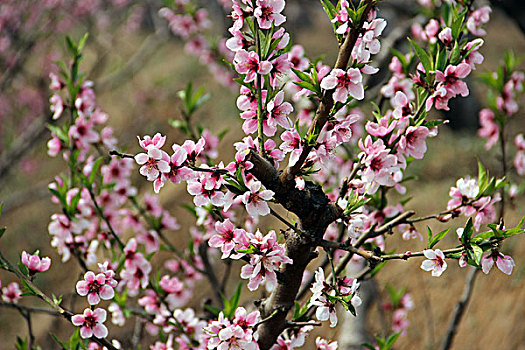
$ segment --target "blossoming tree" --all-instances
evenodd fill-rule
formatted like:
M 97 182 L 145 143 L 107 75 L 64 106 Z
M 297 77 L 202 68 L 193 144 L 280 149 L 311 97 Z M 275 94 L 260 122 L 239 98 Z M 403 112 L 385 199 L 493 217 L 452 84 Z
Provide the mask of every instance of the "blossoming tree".
M 93 82 L 81 71 L 82 51 L 89 36 L 76 41 L 66 38 L 70 59 L 59 63 L 50 77 L 52 122 L 47 154 L 64 158 L 69 171 L 60 175 L 48 186 L 57 209 L 48 226 L 51 242 L 65 262 L 76 259 L 85 273 L 72 288 L 85 300 L 84 310 L 67 308 L 59 297 L 46 295 L 34 278 L 61 263 L 23 251 L 18 267 L 8 259 L 6 248 L 0 248 L 0 266 L 20 279 L 2 288 L 2 306 L 16 307 L 29 323 L 29 338 L 19 340 L 17 348 L 36 348 L 29 315 L 37 310 L 18 304 L 22 294 L 37 297 L 48 304 L 47 312 L 66 319 L 77 329 L 69 341 L 55 340 L 63 348 L 113 349 L 138 347 L 142 339 L 116 339 L 108 329 L 109 311 L 113 325 L 124 326 L 129 318 L 138 318 L 156 338 L 149 349 L 294 349 L 302 346 L 311 330 L 325 322 L 336 328 L 341 312 L 360 313 L 360 283 L 376 276 L 391 259 L 416 263 L 437 278 L 445 273 L 448 265 L 457 261 L 462 268 L 471 265 L 470 274 L 489 273 L 494 265 L 509 276 L 516 263 L 502 248 L 502 242 L 525 231 L 523 219 L 516 227 L 505 227 L 505 204 L 524 190 L 510 180 L 525 173 L 525 143 L 523 135 L 513 135 L 517 150 L 510 168 L 507 123 L 518 110 L 516 98 L 523 89 L 524 75 L 514 54 L 506 54 L 502 69 L 482 76 L 491 90 L 488 107 L 480 112 L 480 136 L 488 139 L 487 149 L 499 143 L 501 151 L 501 176 L 491 177 L 480 160 L 477 177 L 462 177 L 450 190 L 450 201 L 440 213 L 420 216 L 392 192 L 407 196 L 405 172 L 413 162 L 426 157 L 428 137 L 436 137 L 443 120 L 432 118 L 431 110 L 449 110 L 449 100 L 470 94 L 465 80 L 482 62 L 483 26 L 489 19 L 490 7 L 478 7 L 473 0 L 443 1 L 421 1 L 427 23 L 414 25 L 406 54 L 393 49 L 388 81 L 372 96 L 368 78 L 378 72 L 373 56 L 384 50 L 379 39 L 388 23 L 379 14 L 377 0 L 321 2 L 338 44 L 338 56 L 333 66 L 306 57 L 304 48 L 293 43 L 285 27 L 285 0 L 236 0 L 220 2 L 231 17 L 230 37 L 211 43 L 203 35 L 210 22 L 205 8 L 189 0 L 173 0 L 158 11 L 174 33 L 186 42 L 186 50 L 198 57 L 223 84 L 240 91 L 236 101 L 245 137 L 235 143 L 234 160 L 217 162 L 219 136 L 195 123 L 192 118 L 207 97 L 202 89 L 194 89 L 191 83 L 179 94 L 183 102 L 182 119 L 171 123 L 186 135 L 185 141 L 171 144 L 163 134 L 138 136 L 138 144 L 123 148 L 106 124 L 108 116 L 97 103 Z M 186 249 L 165 231 L 180 229 L 178 221 L 151 195 L 139 196 L 130 178 L 135 171 L 146 177 L 157 194 L 167 186 L 184 186 L 194 202 L 186 207 L 196 220 Z M 370 349 L 390 349 L 408 325 L 406 315 L 414 306 L 409 294 L 392 292 L 392 335 L 376 338 L 376 344 L 362 344 Z M 420 238 L 421 250 L 396 253 L 387 246 L 386 235 L 399 234 L 406 240 Z M 186 307 L 202 278 L 211 284 L 213 296 L 199 310 Z M 422 237 L 423 223 L 433 220 L 447 223 L 450 228 L 436 233 L 427 227 L 426 243 Z M 449 348 L 463 310 L 458 307 L 442 347 Z M 337 342 L 320 337 L 315 340 L 316 349 L 337 349 Z M 447 248 L 441 241 L 453 227 L 457 228 L 457 243 Z M 162 267 L 154 262 L 158 251 L 168 251 L 171 257 Z M 232 264 L 241 265 L 239 279 L 229 278 Z M 254 298 L 240 304 L 244 284 Z M 259 218 L 272 215 L 278 223 L 270 227 Z M 225 264 L 224 276 L 217 275 L 219 260 Z M 458 229 L 453 222 L 462 217 L 468 220 Z M 228 285 L 237 283 L 243 281 L 233 293 Z

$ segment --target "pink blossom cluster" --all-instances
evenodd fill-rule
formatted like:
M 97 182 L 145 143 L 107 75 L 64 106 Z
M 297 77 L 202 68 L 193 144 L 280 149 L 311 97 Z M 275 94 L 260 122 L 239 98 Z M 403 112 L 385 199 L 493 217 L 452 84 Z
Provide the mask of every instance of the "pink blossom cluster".
M 392 312 L 392 331 L 396 333 L 401 332 L 401 336 L 405 335 L 410 323 L 408 319 L 408 311 L 414 309 L 414 303 L 410 293 L 405 293 L 401 298 L 397 304 L 393 304 L 389 302 L 383 304 L 383 308 Z
M 448 201 L 447 208 L 449 210 L 453 210 L 452 215 L 456 215 L 474 216 L 473 225 L 477 232 L 479 230 L 481 225 L 494 222 L 496 218 L 496 212 L 494 204 L 501 200 L 499 192 L 492 196 L 484 196 L 478 199 L 479 187 L 477 180 L 467 177 L 458 179 L 456 183 L 456 187 L 451 187 L 449 194 L 452 199 Z
M 255 311 L 248 313 L 243 307 L 239 307 L 235 312 L 234 318 L 230 320 L 224 316 L 222 312 L 219 314 L 218 319 L 210 322 L 204 329 L 207 339 L 207 349 L 218 349 L 222 350 L 231 349 L 242 349 L 255 350 L 259 349 L 257 342 L 258 336 L 254 329 L 254 327 L 260 319 L 259 311 Z
M 114 149 L 117 141 L 113 136 L 113 130 L 109 127 L 105 127 L 98 132 L 95 127 L 103 125 L 107 121 L 108 115 L 99 108 L 96 103 L 96 98 L 91 81 L 84 81 L 81 86 L 73 101 L 69 101 L 66 103 L 74 105 L 69 108 L 74 108 L 75 112 L 78 116 L 74 119 L 74 124 L 70 126 L 67 135 L 58 135 L 53 130 L 51 134 L 52 139 L 48 141 L 48 154 L 53 157 L 58 155 L 62 151 L 66 160 L 69 156 L 71 150 L 79 150 L 78 159 L 82 161 L 87 158 L 87 154 L 92 146 L 99 145 L 110 149 Z M 53 119 L 57 119 L 61 117 L 64 111 L 65 103 L 63 98 L 60 93 L 66 93 L 65 84 L 58 75 L 54 73 L 50 73 L 51 82 L 50 87 L 55 93 L 50 100 Z
M 117 286 L 118 282 L 114 277 L 116 273 L 112 270 L 107 268 L 108 264 L 107 261 L 104 265 L 100 264 L 101 272 L 95 275 L 93 271 L 86 272 L 84 276 L 84 280 L 78 281 L 76 285 L 76 290 L 79 295 L 83 296 L 87 296 L 88 303 L 91 305 L 97 305 L 101 300 L 111 300 L 115 294 L 113 288 Z
M 521 71 L 514 71 L 511 75 L 508 81 L 504 84 L 503 89 L 500 96 L 497 97 L 496 101 L 498 110 L 504 113 L 508 116 L 515 114 L 518 110 L 518 104 L 516 100 L 518 93 L 523 92 L 525 76 L 525 73 Z
M 319 350 L 334 350 L 338 349 L 338 345 L 337 341 L 331 342 L 323 338 L 319 337 L 317 337 L 315 341 L 316 349 Z
M 273 230 L 268 232 L 264 237 L 259 230 L 254 234 L 246 232 L 246 235 L 240 237 L 242 241 L 239 243 L 242 248 L 237 250 L 242 255 L 245 251 L 249 258 L 249 263 L 243 266 L 240 277 L 244 279 L 249 279 L 248 287 L 251 291 L 258 289 L 259 285 L 264 283 L 268 291 L 272 291 L 277 284 L 277 273 L 282 263 L 292 264 L 293 260 L 286 256 L 284 246 L 278 243 L 276 234 Z
M 279 335 L 276 342 L 269 350 L 292 350 L 296 348 L 302 347 L 305 343 L 306 337 L 311 330 L 313 330 L 313 326 L 304 326 L 300 328 L 291 329 L 287 330 Z
M 517 173 L 520 175 L 525 175 L 525 139 L 522 133 L 515 136 L 514 142 L 517 148 L 517 151 L 514 160 L 513 164 L 515 168 Z
M 349 302 L 354 307 L 360 306 L 362 302 L 360 297 L 356 294 L 359 284 L 356 279 L 348 278 L 337 278 L 337 286 L 333 286 L 326 281 L 322 268 L 319 268 L 315 273 L 315 281 L 311 288 L 312 293 L 313 293 L 310 299 L 310 305 L 316 306 L 316 316 L 319 321 L 323 321 L 330 320 L 330 327 L 335 327 L 337 324 L 336 302 L 333 297 L 335 296 L 344 297 L 350 297 Z
M 206 66 L 215 79 L 225 86 L 233 88 L 232 74 L 222 62 L 225 59 L 231 62 L 231 53 L 226 46 L 226 39 L 219 37 L 213 42 L 207 39 L 205 35 L 207 31 L 211 28 L 211 23 L 208 17 L 208 10 L 200 6 L 194 1 L 175 1 L 174 8 L 163 7 L 159 11 L 159 16 L 168 21 L 172 33 L 185 41 L 185 51 L 199 59 L 202 65 Z

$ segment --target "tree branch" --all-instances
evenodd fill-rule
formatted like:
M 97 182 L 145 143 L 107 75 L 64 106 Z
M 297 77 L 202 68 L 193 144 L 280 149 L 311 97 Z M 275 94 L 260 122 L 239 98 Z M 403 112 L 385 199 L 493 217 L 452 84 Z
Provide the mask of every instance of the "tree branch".
M 465 311 L 465 309 L 469 302 L 471 298 L 476 277 L 478 274 L 479 269 L 472 266 L 470 272 L 467 277 L 464 292 L 461 299 L 456 306 L 451 320 L 441 349 L 446 350 L 450 349 L 459 324 Z

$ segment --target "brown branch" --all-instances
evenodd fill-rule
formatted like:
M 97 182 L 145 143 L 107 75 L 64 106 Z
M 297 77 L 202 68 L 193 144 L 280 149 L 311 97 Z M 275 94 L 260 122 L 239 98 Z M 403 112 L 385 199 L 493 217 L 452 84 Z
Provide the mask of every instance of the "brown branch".
M 351 30 L 340 47 L 334 69 L 341 69 L 345 70 L 351 57 L 351 53 L 362 30 L 362 28 L 367 18 L 370 11 L 377 2 L 374 0 L 364 0 L 366 3 L 366 7 L 362 14 L 360 21 Z M 324 126 L 328 120 L 334 101 L 332 96 L 333 92 L 332 90 L 324 91 L 322 98 L 313 121 L 306 135 L 313 135 L 316 131 L 320 131 Z M 281 176 L 281 181 L 284 183 L 293 181 L 296 174 L 298 174 L 302 166 L 313 147 L 312 145 L 305 145 L 301 153 L 297 162 L 292 166 L 285 169 Z
M 471 271 L 467 277 L 464 292 L 461 299 L 456 306 L 452 317 L 441 349 L 446 350 L 450 349 L 459 324 L 465 311 L 465 309 L 469 302 L 471 298 L 476 277 L 478 274 L 479 269 L 475 267 L 471 267 Z
M 219 289 L 220 284 L 216 274 L 209 260 L 208 255 L 208 240 L 199 245 L 198 250 L 204 266 L 205 275 L 208 279 L 209 282 L 213 289 L 215 298 L 217 302 L 221 309 L 225 306 L 224 305 L 221 294 L 220 287 Z
M 281 269 L 279 283 L 266 301 L 261 304 L 262 317 L 267 317 L 275 313 L 271 320 L 260 325 L 259 330 L 259 345 L 262 350 L 267 350 L 274 344 L 278 336 L 286 328 L 286 316 L 293 305 L 300 287 L 304 271 L 311 259 L 311 254 L 315 245 L 310 237 L 321 237 L 330 223 L 342 216 L 342 209 L 330 202 L 328 198 L 319 185 L 307 181 L 303 190 L 296 189 L 293 183 L 286 184 L 281 181 L 279 172 L 269 162 L 252 151 L 248 156 L 248 160 L 255 165 L 250 171 L 266 188 L 273 191 L 275 200 L 285 208 L 297 215 L 300 223 L 299 230 L 306 233 L 301 235 L 293 230 L 286 238 L 286 255 L 293 260 L 293 264 L 284 264 Z

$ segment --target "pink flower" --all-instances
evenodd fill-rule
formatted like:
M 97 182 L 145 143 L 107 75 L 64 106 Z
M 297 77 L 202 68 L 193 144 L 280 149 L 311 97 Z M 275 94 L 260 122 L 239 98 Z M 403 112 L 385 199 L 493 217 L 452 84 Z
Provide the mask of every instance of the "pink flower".
M 269 74 L 272 68 L 272 64 L 268 61 L 260 61 L 259 57 L 256 52 L 249 52 L 243 49 L 236 51 L 234 59 L 234 66 L 238 73 L 243 74 L 247 74 L 243 82 L 248 82 L 255 81 L 257 74 L 264 75 Z
M 518 151 L 515 156 L 513 163 L 514 167 L 515 167 L 516 171 L 519 175 L 525 175 L 525 151 Z
M 187 185 L 187 189 L 188 193 L 194 196 L 193 200 L 196 206 L 200 207 L 206 205 L 210 203 L 215 206 L 222 206 L 225 204 L 224 199 L 224 193 L 220 191 L 221 185 L 223 180 L 219 177 L 218 179 L 211 176 L 207 173 L 200 173 L 196 179 L 191 181 L 188 181 Z
M 485 145 L 485 149 L 487 150 L 491 149 L 494 144 L 498 141 L 499 137 L 499 128 L 498 124 L 496 124 L 495 120 L 495 116 L 492 110 L 485 108 L 480 111 L 479 116 L 479 120 L 481 127 L 478 131 L 479 136 L 487 139 L 487 143 Z
M 448 93 L 447 89 L 440 84 L 436 88 L 432 95 L 427 99 L 426 104 L 426 111 L 429 112 L 434 104 L 435 108 L 440 110 L 444 110 L 448 111 L 449 109 L 448 104 L 449 100 L 454 96 Z
M 406 94 L 401 91 L 397 91 L 394 96 L 391 102 L 393 107 L 395 108 L 392 114 L 396 119 L 402 119 L 414 115 L 414 111 Z
M 488 274 L 492 268 L 495 261 L 497 267 L 504 273 L 508 275 L 512 273 L 513 268 L 515 265 L 514 260 L 509 256 L 504 255 L 497 250 L 498 249 L 493 249 L 489 254 L 484 256 L 481 260 L 482 271 L 486 274 Z
M 317 337 L 315 342 L 316 344 L 316 349 L 319 350 L 336 350 L 338 347 L 338 345 L 337 341 L 335 341 L 330 343 L 329 344 L 327 340 L 320 337 Z
M 246 205 L 246 209 L 251 216 L 256 217 L 259 215 L 264 216 L 270 214 L 270 209 L 266 201 L 273 199 L 274 192 L 270 190 L 261 190 L 262 183 L 256 180 L 252 180 L 246 184 L 249 190 L 242 197 L 242 202 Z
M 1 292 L 3 301 L 9 303 L 17 303 L 21 297 L 22 293 L 17 283 L 16 282 L 12 282 L 6 287 L 2 288 Z
M 383 117 L 376 123 L 372 122 L 368 122 L 365 126 L 366 131 L 373 136 L 381 137 L 385 136 L 394 130 L 397 124 L 397 120 L 392 120 L 388 115 Z
M 476 69 L 475 68 L 475 64 L 481 64 L 484 60 L 484 56 L 478 51 L 484 43 L 483 39 L 479 38 L 466 43 L 461 52 L 463 55 L 471 50 L 463 62 L 468 63 L 472 70 Z
M 239 241 L 239 235 L 247 233 L 244 230 L 235 228 L 233 224 L 228 218 L 223 222 L 215 222 L 215 230 L 218 232 L 210 238 L 208 243 L 210 247 L 221 248 L 222 254 L 222 259 L 228 257 Z
M 41 258 L 36 254 L 32 256 L 25 251 L 23 251 L 21 260 L 24 265 L 28 268 L 30 276 L 34 275 L 39 272 L 44 272 L 48 270 L 52 261 L 49 257 Z
M 444 271 L 446 270 L 447 266 L 443 252 L 439 249 L 434 250 L 430 249 L 423 250 L 424 256 L 429 260 L 424 260 L 421 265 L 421 269 L 428 271 L 432 271 L 432 276 L 437 277 L 441 276 Z
M 486 34 L 485 30 L 481 28 L 482 25 L 488 22 L 490 18 L 490 14 L 492 11 L 489 6 L 485 6 L 473 12 L 470 16 L 467 21 L 466 26 L 471 33 L 478 36 L 482 36 Z
M 170 164 L 171 170 L 168 175 L 169 178 L 172 183 L 177 184 L 184 180 L 189 178 L 193 172 L 192 170 L 184 166 L 187 159 L 187 153 L 185 149 L 175 143 L 172 147 L 174 152 L 170 159 Z
M 85 273 L 83 281 L 78 281 L 76 285 L 76 289 L 78 294 L 82 296 L 88 296 L 88 303 L 91 305 L 95 305 L 99 303 L 101 299 L 106 300 L 111 300 L 114 296 L 114 291 L 111 286 L 106 284 L 106 278 L 105 274 L 101 273 L 95 275 L 91 270 Z
M 446 46 L 449 47 L 453 42 L 452 32 L 451 28 L 450 28 L 446 27 L 448 28 L 443 29 L 438 35 L 439 40 Z
M 471 70 L 470 66 L 466 63 L 461 63 L 457 66 L 451 65 L 447 66 L 444 73 L 440 71 L 436 71 L 436 82 L 440 82 L 447 91 L 447 93 L 454 97 L 459 94 L 464 97 L 468 95 L 469 91 L 466 83 L 460 80 L 460 79 L 464 78 L 470 74 Z
M 245 242 L 247 247 L 251 246 L 255 247 L 257 253 L 253 254 L 248 264 L 242 267 L 241 272 L 241 278 L 250 280 L 247 287 L 251 290 L 256 290 L 261 283 L 266 282 L 266 287 L 269 292 L 274 289 L 277 283 L 277 278 L 276 273 L 279 269 L 281 264 L 288 263 L 293 263 L 292 259 L 286 256 L 284 249 L 281 245 L 277 243 L 277 239 L 275 231 L 270 231 L 264 238 L 259 230 L 255 235 L 250 234 L 249 241 Z
M 399 150 L 403 152 L 406 156 L 411 156 L 417 159 L 422 159 L 427 149 L 425 141 L 429 134 L 428 128 L 421 126 L 417 127 L 411 126 L 407 128 L 405 134 L 401 138 L 399 142 Z
M 50 83 L 49 88 L 52 90 L 58 91 L 58 90 L 62 89 L 65 85 L 60 79 L 58 75 L 52 72 L 50 74 L 49 72 Z
M 147 153 L 140 153 L 135 156 L 135 160 L 137 164 L 142 165 L 139 171 L 142 175 L 147 177 L 147 180 L 155 182 L 154 187 L 155 192 L 158 193 L 160 189 L 163 185 L 165 180 L 161 179 L 161 174 L 171 173 L 171 168 L 169 164 L 170 158 L 166 152 L 162 151 L 157 148 L 152 144 L 147 145 Z
M 257 19 L 260 28 L 267 29 L 271 28 L 273 22 L 276 27 L 280 25 L 286 21 L 286 17 L 281 14 L 285 6 L 285 0 L 256 0 L 256 7 L 254 11 L 254 15 Z
M 307 69 L 309 64 L 309 62 L 307 58 L 305 58 L 305 52 L 304 48 L 300 45 L 293 45 L 288 55 L 288 60 L 292 63 L 292 67 L 297 70 L 303 71 Z
M 140 145 L 144 150 L 148 151 L 148 146 L 151 145 L 158 149 L 161 149 L 165 143 L 166 139 L 166 136 L 162 136 L 160 133 L 155 134 L 153 138 L 152 139 L 149 135 L 145 135 L 143 139 L 141 140 L 139 136 L 137 136 Z
M 363 161 L 366 167 L 358 173 L 362 176 L 362 180 L 367 186 L 367 192 L 371 194 L 376 192 L 380 185 L 392 187 L 403 178 L 398 163 L 398 159 L 395 155 L 390 154 L 390 150 L 386 148 L 382 139 L 379 139 L 372 143 L 372 139 L 369 135 L 363 144 L 362 140 L 359 141 L 359 146 L 363 152 L 364 156 Z
M 356 68 L 351 68 L 346 72 L 341 69 L 333 69 L 328 76 L 325 77 L 321 82 L 321 88 L 328 90 L 335 89 L 333 96 L 334 101 L 344 103 L 346 103 L 349 94 L 357 100 L 362 100 L 364 97 L 364 88 L 362 82 L 362 76 L 360 71 Z
M 103 325 L 106 319 L 106 310 L 97 307 L 93 312 L 90 308 L 84 310 L 84 313 L 81 315 L 74 315 L 71 320 L 73 325 L 81 327 L 80 332 L 81 338 L 90 338 L 94 336 L 98 338 L 103 338 L 107 337 L 108 333 L 107 327 Z
M 64 108 L 63 102 L 61 97 L 57 94 L 55 94 L 50 98 L 50 102 L 51 104 L 50 109 L 53 114 L 52 119 L 54 120 L 58 119 L 62 115 Z

